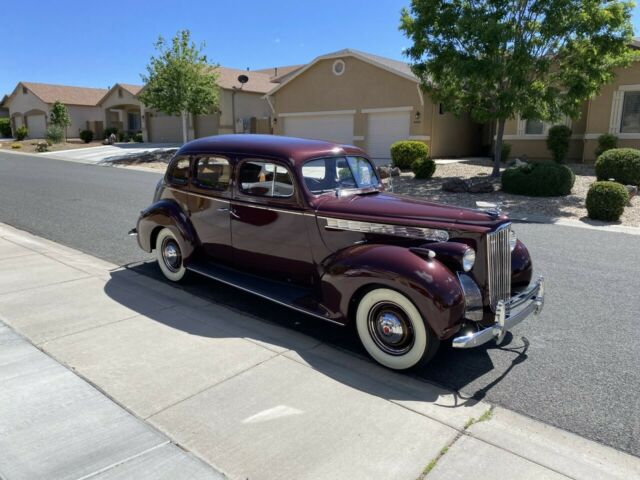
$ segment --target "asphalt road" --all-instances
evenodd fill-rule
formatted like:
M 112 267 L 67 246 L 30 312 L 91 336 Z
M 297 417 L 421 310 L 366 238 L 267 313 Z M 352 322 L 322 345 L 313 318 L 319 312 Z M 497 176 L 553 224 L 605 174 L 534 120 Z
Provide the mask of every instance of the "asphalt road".
M 622 450 L 640 456 L 640 347 L 637 338 L 640 327 L 640 236 L 553 225 L 517 224 L 514 229 L 532 252 L 537 274 L 543 274 L 547 280 L 547 300 L 543 314 L 519 326 L 503 345 L 460 351 L 444 347 L 428 367 L 410 374 L 459 390 L 462 396 L 481 398 Z M 122 265 L 127 264 L 145 274 L 159 277 L 157 267 L 126 233 L 135 223 L 138 212 L 149 204 L 159 174 L 66 162 L 38 157 L 0 153 L 0 221 Z M 180 288 L 225 304 L 237 310 L 302 331 L 358 355 L 364 355 L 353 330 L 332 326 L 207 279 L 193 278 Z

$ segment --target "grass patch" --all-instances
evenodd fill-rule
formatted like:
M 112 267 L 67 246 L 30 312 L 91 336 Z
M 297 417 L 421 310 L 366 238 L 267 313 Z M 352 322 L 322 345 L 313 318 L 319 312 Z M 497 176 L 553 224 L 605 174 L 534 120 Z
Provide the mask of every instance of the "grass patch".
M 444 446 L 441 450 L 437 456 L 429 462 L 429 463 L 425 468 L 422 474 L 422 478 L 426 477 L 435 467 L 441 457 L 445 455 L 448 452 L 449 446 Z

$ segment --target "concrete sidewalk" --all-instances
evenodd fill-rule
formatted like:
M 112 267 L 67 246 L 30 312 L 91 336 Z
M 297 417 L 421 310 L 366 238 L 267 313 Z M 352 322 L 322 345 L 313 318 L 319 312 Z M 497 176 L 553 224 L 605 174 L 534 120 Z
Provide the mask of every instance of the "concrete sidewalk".
M 30 360 L 16 353 L 6 362 L 4 342 L 0 348 L 0 478 L 86 478 L 114 463 L 114 458 L 134 459 L 121 465 L 130 467 L 170 456 L 159 451 L 167 447 L 184 462 L 201 467 L 195 456 L 234 479 L 477 479 L 640 479 L 640 459 L 482 402 L 475 402 L 431 384 L 381 368 L 368 360 L 346 353 L 301 334 L 199 299 L 184 291 L 78 252 L 0 224 L 0 319 L 40 348 L 41 353 L 5 328 L 0 333 L 51 364 L 37 369 L 38 377 L 29 378 Z M 97 443 L 86 455 L 58 455 L 50 450 L 68 444 L 77 449 L 86 445 L 82 408 L 94 408 L 89 396 L 74 395 L 60 414 L 51 406 L 67 397 L 39 388 L 57 384 L 56 375 L 68 375 L 96 394 L 96 390 L 47 357 L 51 356 L 119 404 L 100 398 L 111 410 L 97 423 L 117 427 L 109 418 L 118 412 L 124 425 L 113 443 Z M 5 390 L 5 363 L 21 375 L 10 374 L 13 387 Z M 188 475 L 171 473 L 155 464 L 156 471 L 177 479 Z M 112 478 L 138 478 L 135 472 L 118 474 L 114 468 Z M 28 468 L 40 468 L 36 476 Z

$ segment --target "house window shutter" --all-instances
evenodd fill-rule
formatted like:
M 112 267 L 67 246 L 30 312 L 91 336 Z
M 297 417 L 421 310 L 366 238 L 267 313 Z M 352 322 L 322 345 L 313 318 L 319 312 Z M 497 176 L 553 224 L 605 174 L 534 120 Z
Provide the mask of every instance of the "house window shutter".
M 609 133 L 614 134 L 620 133 L 620 126 L 622 102 L 624 97 L 624 91 L 615 91 L 613 95 L 611 113 L 609 129 Z

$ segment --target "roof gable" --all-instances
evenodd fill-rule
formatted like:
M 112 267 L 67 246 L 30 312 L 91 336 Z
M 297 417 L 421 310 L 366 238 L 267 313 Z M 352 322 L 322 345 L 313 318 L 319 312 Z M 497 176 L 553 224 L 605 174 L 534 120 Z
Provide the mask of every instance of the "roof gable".
M 127 84 L 121 83 L 117 83 L 106 92 L 102 97 L 97 103 L 97 105 L 101 105 L 106 99 L 110 97 L 113 92 L 117 89 L 121 88 L 129 93 L 133 96 L 136 97 L 143 87 L 142 85 Z
M 107 93 L 107 89 L 46 84 L 33 82 L 19 82 L 12 95 L 22 86 L 26 87 L 29 91 L 45 103 L 50 104 L 59 101 L 66 105 L 91 106 L 96 106 L 103 96 Z
M 262 93 L 266 93 L 272 89 L 274 85 L 269 74 L 257 71 L 251 71 L 218 66 L 214 68 L 218 76 L 217 83 L 220 88 L 231 90 L 241 90 L 247 92 Z M 239 75 L 247 75 L 248 81 L 243 85 L 238 80 Z

